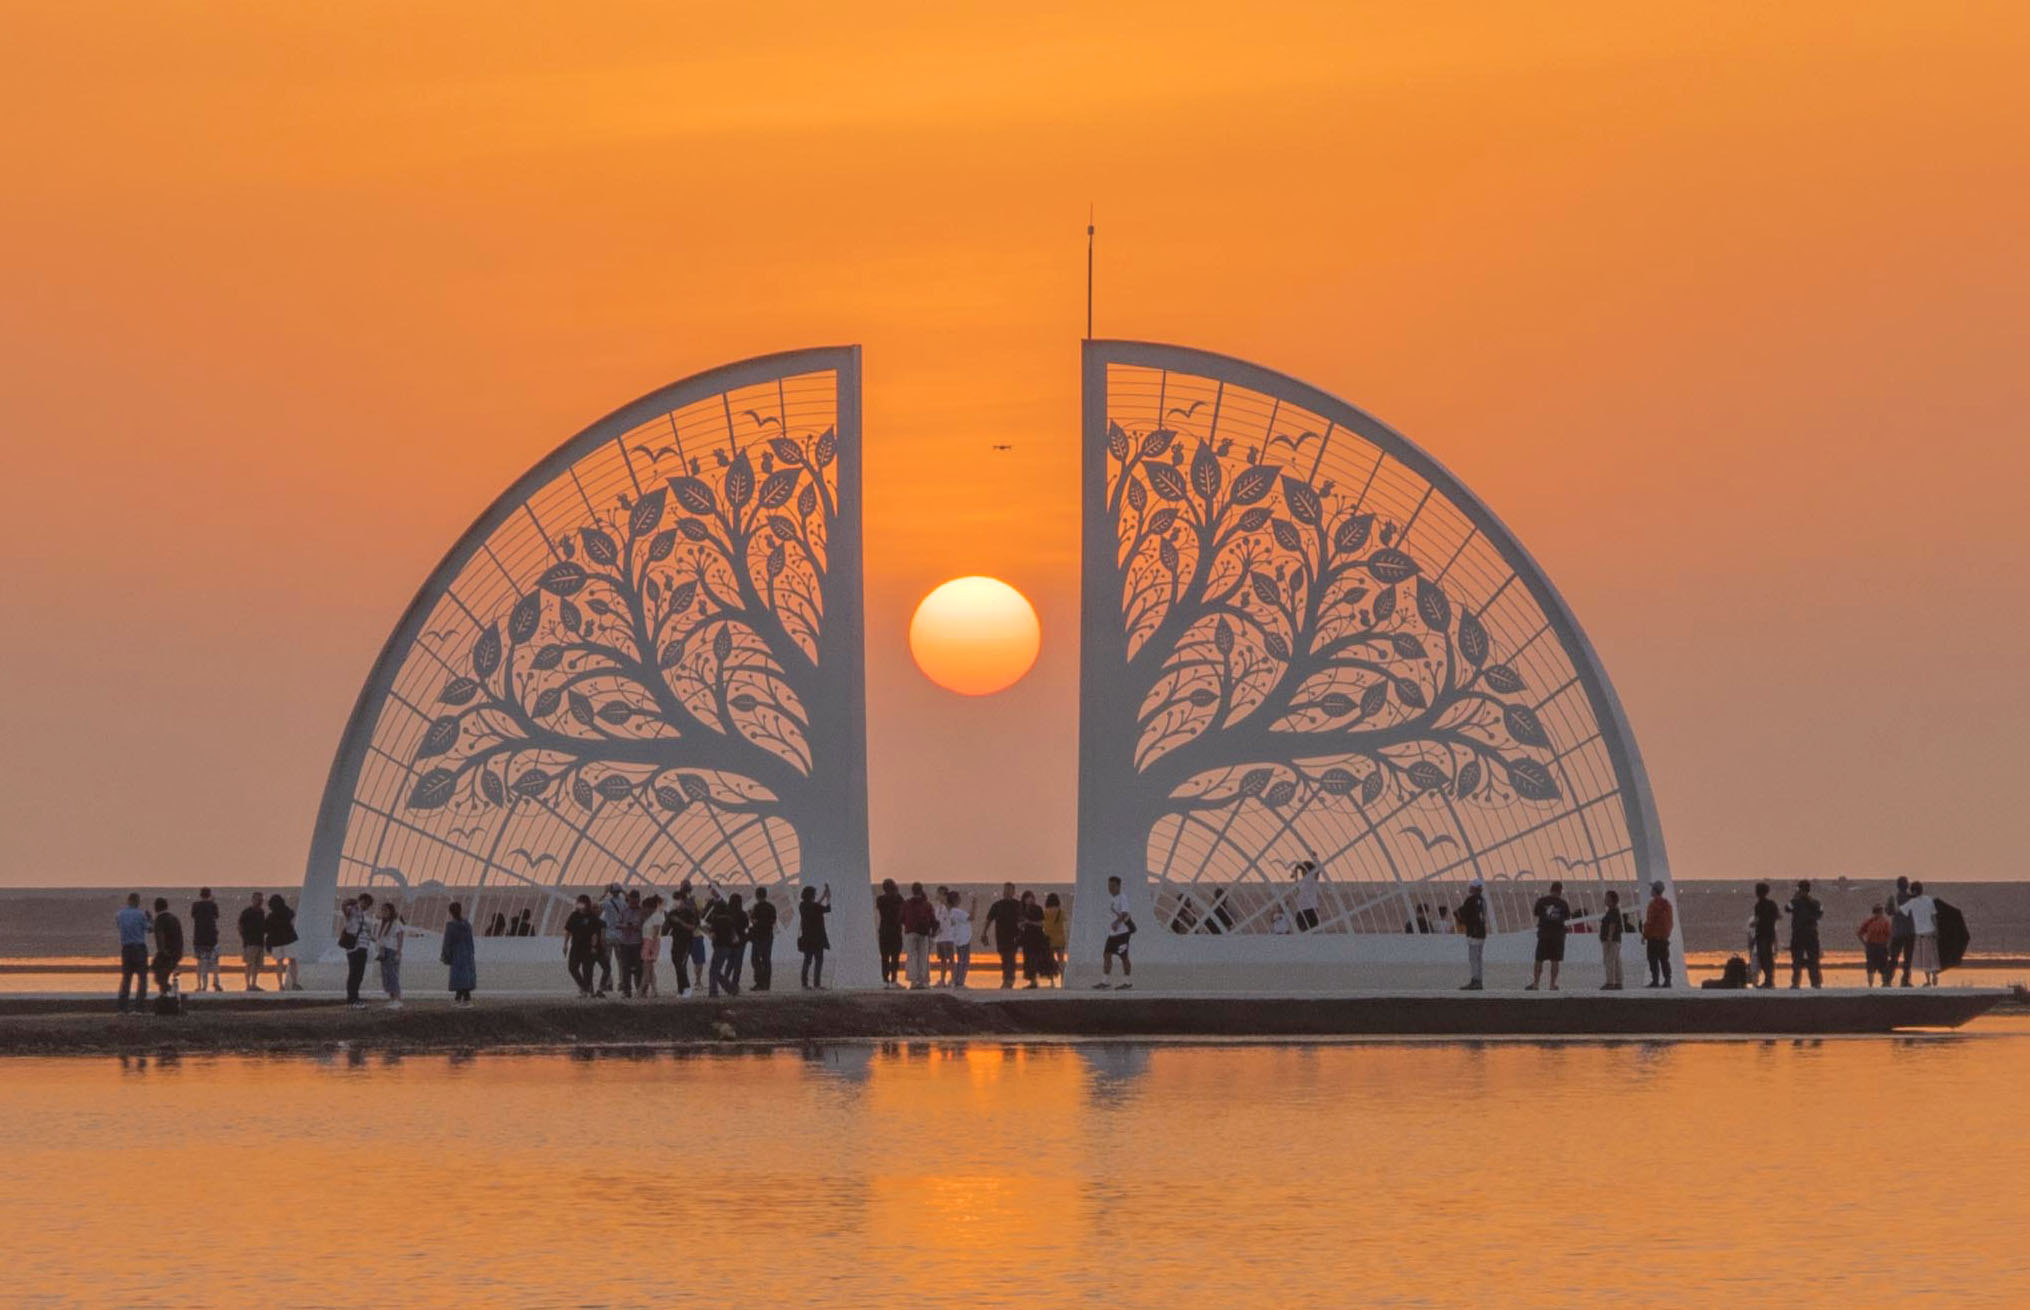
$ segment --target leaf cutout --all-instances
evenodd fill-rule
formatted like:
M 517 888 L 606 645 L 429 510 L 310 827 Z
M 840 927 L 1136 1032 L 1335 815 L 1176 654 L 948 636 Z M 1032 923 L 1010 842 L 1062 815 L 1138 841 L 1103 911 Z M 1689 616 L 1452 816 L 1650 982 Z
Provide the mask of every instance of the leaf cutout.
M 489 624 L 474 642 L 471 653 L 471 661 L 477 677 L 483 681 L 491 676 L 499 666 L 502 654 L 502 643 L 498 630 Z
M 715 634 L 712 646 L 712 653 L 714 660 L 724 665 L 732 653 L 732 633 L 730 625 L 721 624 Z
M 1218 702 L 1218 694 L 1209 689 L 1203 688 L 1196 688 L 1185 698 L 1190 705 L 1199 708 L 1207 708 Z
M 1258 506 L 1247 510 L 1240 517 L 1237 525 L 1240 532 L 1251 533 L 1257 531 L 1271 520 L 1271 511 L 1266 507 Z
M 444 754 L 456 746 L 461 732 L 461 715 L 443 715 L 432 721 L 419 744 L 414 758 L 419 761 Z
M 475 679 L 461 676 L 452 679 L 446 683 L 439 696 L 439 700 L 443 703 L 456 706 L 466 704 L 476 696 L 480 689 L 480 685 Z
M 573 636 L 581 634 L 583 627 L 583 618 L 578 606 L 571 600 L 561 599 L 558 607 L 559 621 Z
M 624 701 L 614 700 L 605 703 L 598 708 L 597 717 L 603 722 L 616 725 L 625 724 L 635 713 L 633 707 Z
M 1504 762 L 1510 785 L 1521 798 L 1536 801 L 1549 801 L 1558 799 L 1559 789 L 1549 769 L 1535 760 L 1519 757 Z
M 1368 773 L 1362 780 L 1360 791 L 1360 802 L 1363 806 L 1371 805 L 1381 797 L 1386 787 L 1386 779 L 1382 771 L 1378 768 Z
M 737 509 L 745 506 L 753 495 L 755 488 L 755 477 L 752 462 L 744 449 L 736 453 L 726 472 L 723 482 L 724 493 L 730 505 Z
M 1322 504 L 1317 491 L 1309 483 L 1285 474 L 1281 480 L 1285 504 L 1294 519 L 1307 526 L 1317 526 L 1322 516 Z
M 550 671 L 559 667 L 565 654 L 564 648 L 557 644 L 548 644 L 538 649 L 532 661 L 533 667 L 539 671 Z
M 1444 770 L 1439 766 L 1429 761 L 1419 760 L 1409 766 L 1406 773 L 1409 783 L 1420 790 L 1434 790 L 1445 787 L 1449 780 Z
M 1527 687 L 1526 680 L 1505 662 L 1486 666 L 1482 673 L 1482 678 L 1492 690 L 1504 694 L 1515 694 L 1525 691 Z
M 1166 537 L 1159 540 L 1158 553 L 1159 562 L 1166 571 L 1175 574 L 1178 570 L 1180 561 L 1178 549 L 1170 538 Z
M 1428 702 L 1420 685 L 1409 678 L 1398 678 L 1393 685 L 1394 692 L 1399 702 L 1412 709 L 1425 709 Z
M 1351 793 L 1357 784 L 1355 776 L 1346 769 L 1336 767 L 1323 771 L 1318 780 L 1318 785 L 1325 793 L 1333 795 L 1346 795 Z
M 1169 448 L 1176 435 L 1174 430 L 1159 428 L 1148 433 L 1142 440 L 1140 449 L 1142 458 L 1146 460 L 1154 459 L 1164 454 Z
M 620 801 L 629 798 L 633 793 L 633 785 L 628 778 L 619 774 L 606 774 L 594 787 L 595 792 L 601 797 L 609 801 Z
M 1526 705 L 1511 702 L 1503 707 L 1503 721 L 1508 734 L 1515 740 L 1524 745 L 1541 747 L 1549 744 L 1548 735 L 1536 713 Z
M 596 716 L 593 705 L 589 697 L 580 692 L 573 690 L 568 693 L 567 699 L 571 717 L 581 725 L 588 728 L 593 726 Z
M 1128 482 L 1125 494 L 1128 505 L 1137 512 L 1141 511 L 1147 502 L 1147 490 L 1139 478 L 1131 476 Z
M 1420 570 L 1419 565 L 1408 555 L 1398 550 L 1386 548 L 1375 552 L 1365 561 L 1368 572 L 1378 581 L 1392 586 L 1418 574 Z
M 1159 463 L 1146 466 L 1145 472 L 1151 489 L 1161 498 L 1171 501 L 1182 501 L 1189 491 L 1184 477 L 1173 466 Z
M 660 524 L 667 502 L 667 490 L 660 488 L 644 492 L 630 512 L 629 524 L 631 537 L 638 539 L 653 532 Z
M 439 809 L 450 801 L 455 791 L 457 776 L 456 770 L 448 768 L 435 768 L 418 778 L 407 799 L 407 808 L 422 810 Z
M 762 485 L 759 503 L 763 509 L 775 509 L 787 504 L 794 494 L 802 475 L 802 468 L 795 466 L 781 468 L 769 475 Z
M 533 590 L 520 597 L 510 612 L 508 623 L 509 639 L 519 644 L 533 637 L 540 625 L 542 612 L 542 591 Z
M 1217 624 L 1214 635 L 1214 643 L 1216 651 L 1223 656 L 1231 655 L 1235 645 L 1235 633 L 1228 621 L 1222 617 Z
M 1291 656 L 1291 649 L 1285 638 L 1279 633 L 1272 632 L 1265 635 L 1263 641 L 1264 649 L 1274 658 L 1280 661 L 1288 661 Z
M 834 428 L 828 426 L 817 440 L 814 447 L 813 458 L 814 462 L 819 469 L 827 468 L 836 456 L 837 440 Z
M 539 719 L 548 717 L 553 714 L 560 708 L 563 694 L 562 689 L 551 687 L 540 692 L 530 707 L 531 716 Z
M 1303 543 L 1297 526 L 1289 520 L 1278 517 L 1273 519 L 1271 523 L 1272 537 L 1283 549 L 1294 552 L 1301 551 Z
M 1275 488 L 1280 472 L 1280 466 L 1256 465 L 1246 469 L 1233 481 L 1231 498 L 1235 505 L 1252 505 L 1266 497 Z
M 1109 455 L 1116 461 L 1125 461 L 1129 455 L 1130 447 L 1128 435 L 1118 422 L 1110 421 L 1107 430 L 1107 443 Z
M 1190 478 L 1192 487 L 1202 500 L 1210 501 L 1218 492 L 1223 483 L 1223 472 L 1220 462 L 1208 444 L 1200 441 L 1193 455 L 1190 466 Z
M 1490 644 L 1487 632 L 1481 620 L 1472 611 L 1462 611 L 1456 635 L 1456 646 L 1462 656 L 1475 666 L 1483 665 L 1490 652 Z
M 529 797 L 539 796 L 551 783 L 551 774 L 539 767 L 529 767 L 514 779 L 512 790 L 519 795 Z
M 1361 717 L 1370 717 L 1380 712 L 1386 706 L 1390 685 L 1386 680 L 1374 682 L 1363 690 L 1359 706 Z
M 669 488 L 682 508 L 695 515 L 711 515 L 716 509 L 716 498 L 708 484 L 696 477 L 685 476 L 668 480 Z
M 562 597 L 573 595 L 584 587 L 589 576 L 583 565 L 570 561 L 561 561 L 550 567 L 538 580 L 538 586 L 555 595 Z
M 1476 758 L 1469 760 L 1459 768 L 1454 781 L 1454 792 L 1460 799 L 1469 797 L 1478 790 L 1483 779 L 1483 770 L 1480 761 Z
M 1319 708 L 1330 717 L 1337 718 L 1349 715 L 1356 709 L 1356 703 L 1350 695 L 1342 692 L 1331 692 L 1322 697 L 1319 702 Z
M 591 809 L 595 800 L 595 794 L 592 787 L 580 773 L 573 777 L 570 789 L 571 798 L 582 808 Z
M 750 713 L 757 709 L 760 703 L 757 697 L 751 694 L 743 693 L 730 698 L 729 704 L 732 709 L 744 713 Z
M 1393 616 L 1397 603 L 1397 593 L 1391 585 L 1378 592 L 1372 606 L 1372 616 L 1375 624 L 1381 624 Z
M 614 567 L 619 559 L 618 548 L 612 537 L 602 530 L 594 527 L 586 527 L 579 531 L 586 557 L 602 567 Z
M 482 770 L 479 779 L 480 789 L 486 801 L 496 805 L 506 805 L 506 790 L 499 776 L 488 770 Z
M 1443 632 L 1450 626 L 1451 604 L 1442 588 L 1428 579 L 1419 577 L 1415 593 L 1418 612 L 1426 627 L 1436 632 Z
M 709 799 L 711 792 L 709 783 L 702 776 L 686 773 L 678 775 L 678 782 L 686 796 L 695 802 L 701 802 Z
M 770 447 L 779 461 L 788 466 L 802 466 L 805 461 L 805 454 L 800 444 L 791 437 L 781 436 L 771 440 Z
M 1370 536 L 1374 518 L 1373 514 L 1353 514 L 1343 519 L 1334 531 L 1333 542 L 1336 551 L 1345 554 L 1356 553 L 1364 547 Z
M 806 483 L 797 495 L 796 509 L 801 517 L 808 518 L 816 511 L 818 504 L 818 495 L 815 483 Z
M 1250 585 L 1256 598 L 1264 605 L 1280 609 L 1281 596 L 1275 580 L 1267 574 L 1257 570 L 1250 574 Z
M 1243 797 L 1259 796 L 1267 787 L 1273 777 L 1273 771 L 1266 768 L 1258 768 L 1247 771 L 1243 776 L 1237 789 L 1237 795 Z
M 1292 781 L 1285 779 L 1276 782 L 1265 791 L 1262 797 L 1262 803 L 1272 808 L 1280 808 L 1287 805 L 1294 797 L 1296 788 Z
M 694 578 L 672 587 L 668 597 L 668 607 L 673 613 L 687 610 L 695 599 L 699 588 L 698 581 Z
M 1421 641 L 1410 633 L 1396 633 L 1390 635 L 1389 639 L 1395 655 L 1402 659 L 1420 659 L 1425 657 L 1426 649 Z
M 1166 506 L 1149 515 L 1144 525 L 1145 530 L 1152 535 L 1160 535 L 1168 532 L 1176 522 L 1179 512 L 1175 506 Z
M 654 787 L 654 794 L 659 805 L 671 812 L 681 812 L 689 803 L 688 799 L 680 789 L 666 784 Z

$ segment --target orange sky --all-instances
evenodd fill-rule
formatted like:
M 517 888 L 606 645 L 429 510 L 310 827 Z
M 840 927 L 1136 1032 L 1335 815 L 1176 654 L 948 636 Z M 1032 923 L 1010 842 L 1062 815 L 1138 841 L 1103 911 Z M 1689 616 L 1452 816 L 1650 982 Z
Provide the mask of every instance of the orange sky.
M 2019 4 L 1340 4 L 1134 5 L 8 4 L 0 74 L 0 424 L 10 461 L 0 500 L 9 570 L 0 588 L 0 883 L 295 881 L 337 734 L 374 653 L 419 580 L 474 514 L 533 459 L 624 399 L 719 362 L 789 346 L 866 345 L 870 728 L 875 869 L 896 876 L 1068 878 L 1074 780 L 1077 353 L 1086 201 L 1100 206 L 1099 332 L 1204 346 L 1281 368 L 1369 409 L 1433 451 L 1503 515 L 1561 586 L 1608 662 L 1648 758 L 1680 875 L 1918 871 L 1938 877 L 2019 875 L 2019 853 L 2030 527 L 2021 515 L 2030 221 L 2029 11 Z M 1039 667 L 1010 693 L 966 701 L 932 687 L 907 662 L 908 612 L 933 584 L 974 571 L 1004 576 L 1034 598 L 1045 628 Z

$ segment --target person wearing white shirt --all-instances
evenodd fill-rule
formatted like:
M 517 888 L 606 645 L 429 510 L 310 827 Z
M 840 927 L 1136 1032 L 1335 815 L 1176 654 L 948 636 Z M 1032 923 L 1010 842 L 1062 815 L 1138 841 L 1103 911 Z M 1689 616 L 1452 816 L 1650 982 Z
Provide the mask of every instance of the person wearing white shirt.
M 945 906 L 942 915 L 939 941 L 941 953 L 950 950 L 951 967 L 948 976 L 948 986 L 965 987 L 969 971 L 972 939 L 971 916 L 969 909 L 961 905 L 959 892 L 948 889 L 944 896 Z
M 1910 918 L 1915 936 L 1911 967 L 1924 974 L 1927 986 L 1937 985 L 1941 970 L 1937 939 L 1937 900 L 1924 892 L 1923 883 L 1913 881 L 1910 886 L 1911 898 L 1901 908 Z
M 1107 881 L 1108 898 L 1108 923 L 1103 950 L 1103 979 L 1093 985 L 1101 990 L 1111 986 L 1112 962 L 1117 957 L 1121 960 L 1123 978 L 1120 986 L 1123 991 L 1132 987 L 1131 976 L 1130 942 L 1135 926 L 1129 907 L 1129 901 L 1118 876 L 1110 876 Z
M 405 926 L 394 903 L 383 902 L 374 935 L 374 953 L 378 962 L 382 986 L 388 997 L 388 1009 L 402 1008 L 400 977 L 401 962 L 406 933 Z
M 953 895 L 947 886 L 939 885 L 932 899 L 937 919 L 937 928 L 932 941 L 934 968 L 939 986 L 951 986 L 954 965 L 954 945 L 948 903 Z
M 1298 932 L 1308 932 L 1315 929 L 1319 922 L 1318 906 L 1320 901 L 1319 886 L 1320 872 L 1315 862 L 1308 859 L 1292 865 L 1292 877 L 1296 881 L 1295 904 L 1296 908 L 1295 927 Z

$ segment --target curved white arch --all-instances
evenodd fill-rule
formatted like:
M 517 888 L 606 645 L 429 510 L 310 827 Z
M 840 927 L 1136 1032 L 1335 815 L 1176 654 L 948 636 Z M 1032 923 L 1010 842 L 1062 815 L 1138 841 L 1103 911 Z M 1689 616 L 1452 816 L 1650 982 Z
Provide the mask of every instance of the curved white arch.
M 556 932 L 560 902 L 610 881 L 666 888 L 683 878 L 745 888 L 833 884 L 852 894 L 868 885 L 862 619 L 860 361 L 857 346 L 769 354 L 701 373 L 651 392 L 590 425 L 520 476 L 453 544 L 408 605 L 367 677 L 334 757 L 308 859 L 299 928 L 313 954 L 335 939 L 333 908 L 340 886 L 394 885 L 424 903 L 421 927 L 443 914 L 438 888 L 465 893 L 482 928 L 494 912 L 530 909 L 537 933 Z M 866 895 L 836 897 L 839 982 L 872 981 Z
M 1152 343 L 1090 340 L 1084 348 L 1084 497 L 1079 855 L 1075 953 L 1090 966 L 1105 932 L 1105 877 L 1122 875 L 1137 913 L 1139 957 L 1156 965 L 1228 966 L 1272 981 L 1308 970 L 1321 981 L 1421 985 L 1457 970 L 1458 943 L 1404 928 L 1478 874 L 1493 888 L 1498 934 L 1489 959 L 1527 947 L 1527 897 L 1501 884 L 1562 880 L 1597 913 L 1606 886 L 1639 910 L 1636 888 L 1671 879 L 1650 787 L 1622 706 L 1575 616 L 1535 561 L 1487 506 L 1426 451 L 1360 409 L 1290 377 L 1224 355 Z M 1317 923 L 1302 931 L 1287 867 L 1307 856 L 1325 865 Z

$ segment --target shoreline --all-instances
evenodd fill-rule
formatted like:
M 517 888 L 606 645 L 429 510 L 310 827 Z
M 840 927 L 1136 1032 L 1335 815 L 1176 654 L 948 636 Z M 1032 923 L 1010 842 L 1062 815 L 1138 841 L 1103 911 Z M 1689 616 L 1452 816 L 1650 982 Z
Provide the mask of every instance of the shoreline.
M 2004 990 L 1950 988 L 1806 993 L 1677 992 L 1277 995 L 1114 993 L 787 992 L 735 998 L 631 1001 L 502 995 L 462 1010 L 435 996 L 391 1011 L 378 1002 L 361 1011 L 325 996 L 192 999 L 181 1016 L 112 1013 L 108 1003 L 54 998 L 0 998 L 0 1056 L 198 1054 L 454 1053 L 535 1048 L 795 1046 L 835 1041 L 1144 1039 L 1523 1038 L 1669 1039 L 1691 1037 L 1883 1034 L 1912 1029 L 1955 1028 L 2010 1001 Z

